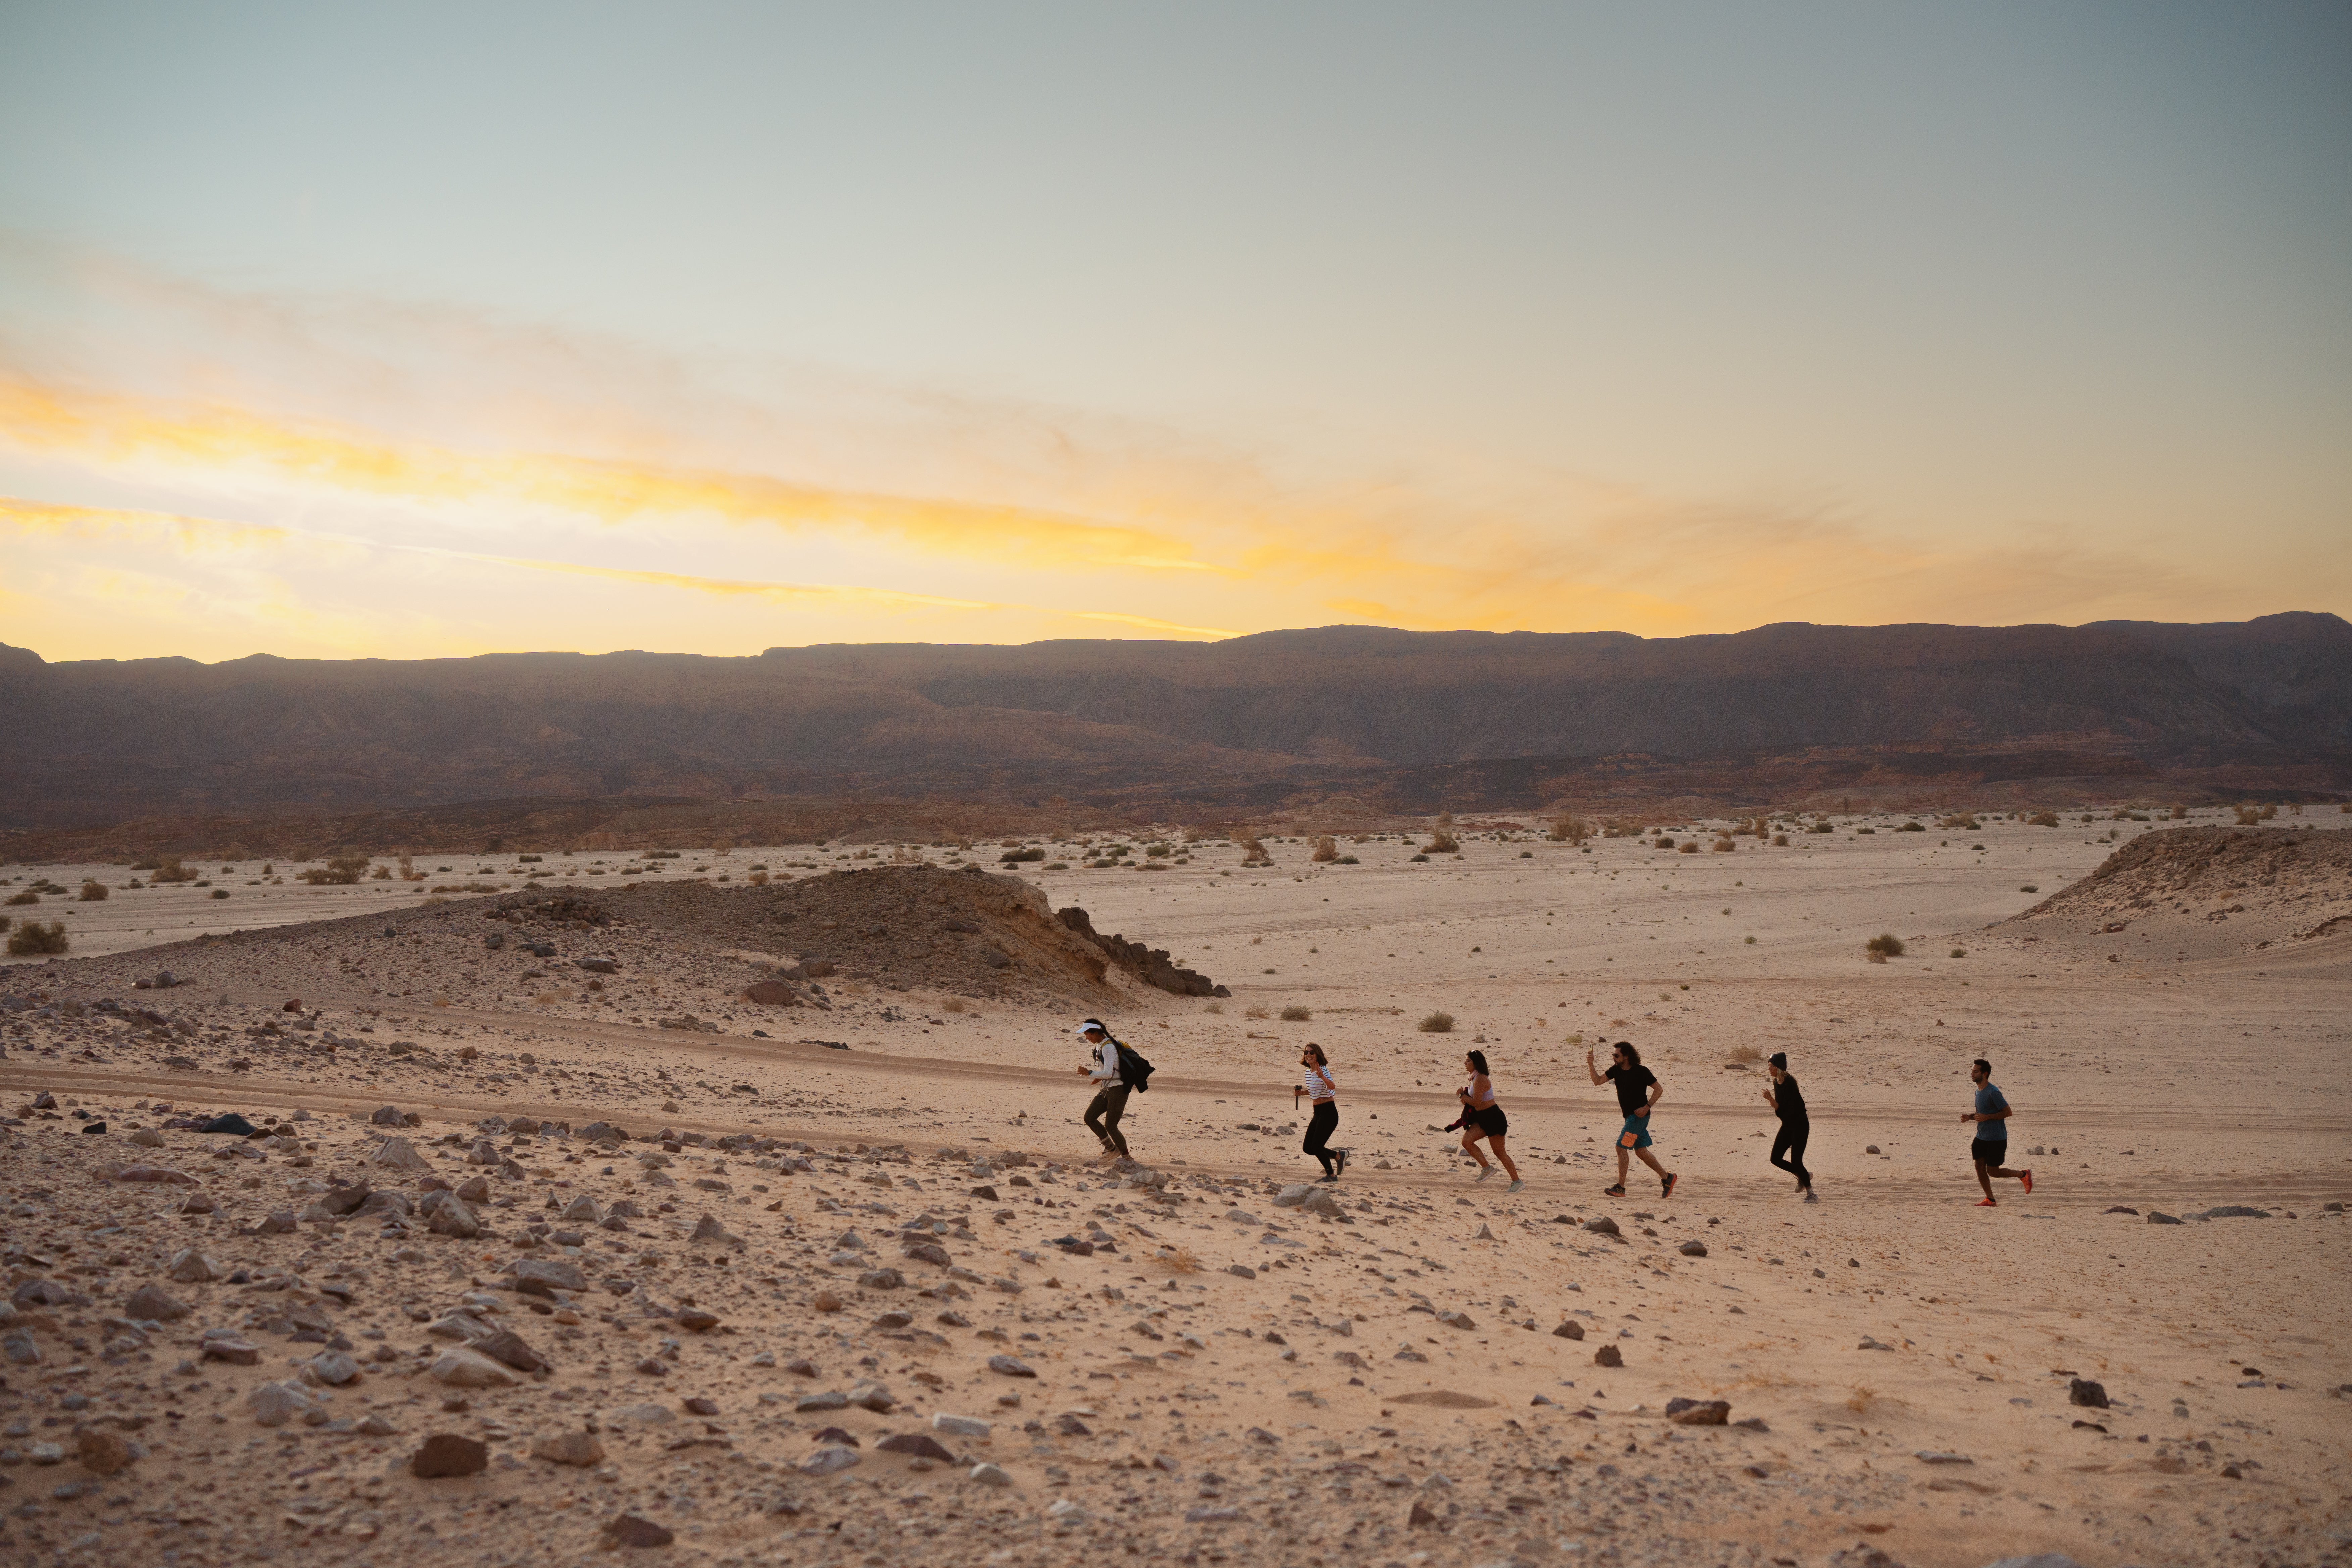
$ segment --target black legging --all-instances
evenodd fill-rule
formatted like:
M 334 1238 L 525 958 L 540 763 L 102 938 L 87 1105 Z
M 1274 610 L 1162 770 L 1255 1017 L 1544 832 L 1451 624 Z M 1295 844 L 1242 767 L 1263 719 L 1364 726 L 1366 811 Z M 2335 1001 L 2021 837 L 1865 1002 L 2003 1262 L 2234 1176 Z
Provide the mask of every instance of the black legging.
M 1084 1114 L 1084 1123 L 1110 1149 L 1122 1158 L 1129 1158 L 1129 1148 L 1118 1125 L 1131 1092 L 1130 1087 L 1123 1082 L 1105 1082 Z
M 1794 1175 L 1801 1186 L 1810 1189 L 1811 1176 L 1803 1163 L 1803 1154 L 1810 1132 L 1809 1122 L 1804 1121 L 1784 1121 L 1780 1125 L 1772 1146 L 1770 1163 Z M 1782 1159 L 1784 1151 L 1790 1156 Z
M 1318 1158 L 1328 1174 L 1334 1170 L 1334 1159 L 1328 1150 L 1328 1140 L 1338 1127 L 1339 1116 L 1336 1101 L 1322 1101 L 1315 1104 L 1302 1144 L 1303 1151 Z

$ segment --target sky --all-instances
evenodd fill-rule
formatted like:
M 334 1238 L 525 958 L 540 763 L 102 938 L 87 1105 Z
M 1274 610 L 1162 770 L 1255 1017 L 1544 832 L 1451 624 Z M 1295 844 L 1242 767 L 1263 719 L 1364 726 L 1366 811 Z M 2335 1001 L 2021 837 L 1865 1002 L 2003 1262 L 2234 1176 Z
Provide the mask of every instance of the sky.
M 423 658 L 540 648 L 742 654 L 812 643 L 1214 637 L 1330 623 L 1685 636 L 1779 622 L 2017 624 L 2352 609 L 2352 5 L 1034 5 L 47 4 L 0 5 L 0 640 L 62 658 Z

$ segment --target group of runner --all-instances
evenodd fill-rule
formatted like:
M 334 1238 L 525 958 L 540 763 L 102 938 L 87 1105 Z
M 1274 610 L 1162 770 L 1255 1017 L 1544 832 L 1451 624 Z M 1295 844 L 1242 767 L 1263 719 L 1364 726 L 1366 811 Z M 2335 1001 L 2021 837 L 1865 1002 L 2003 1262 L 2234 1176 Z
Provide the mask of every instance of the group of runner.
M 1612 1066 L 1601 1071 L 1591 1048 L 1587 1049 L 1587 1071 L 1594 1087 L 1613 1086 L 1623 1120 L 1615 1142 L 1617 1179 L 1604 1195 L 1624 1196 L 1631 1159 L 1637 1158 L 1661 1180 L 1661 1197 L 1672 1197 L 1680 1179 L 1653 1153 L 1652 1119 L 1664 1089 L 1630 1041 L 1612 1046 Z M 1480 1167 L 1475 1181 L 1485 1182 L 1499 1166 L 1509 1179 L 1507 1193 L 1520 1192 L 1526 1184 L 1507 1149 L 1508 1119 L 1497 1100 L 1486 1055 L 1470 1049 L 1462 1061 L 1466 1080 L 1455 1092 L 1461 1114 L 1446 1131 L 1461 1130 L 1461 1147 Z M 2019 1179 L 2030 1194 L 2034 1182 L 2031 1169 L 2008 1169 L 2006 1124 L 2012 1109 L 1991 1080 L 1990 1061 L 1978 1058 L 1970 1067 L 1975 1105 L 1960 1118 L 1972 1126 L 1971 1157 L 1983 1195 L 1977 1206 L 1995 1206 L 1991 1179 Z M 1097 1086 L 1084 1120 L 1102 1142 L 1105 1159 L 1128 1159 L 1128 1145 L 1118 1128 L 1132 1087 L 1122 1078 L 1118 1044 L 1099 1019 L 1088 1018 L 1077 1031 L 1093 1050 L 1092 1060 L 1076 1070 Z M 1350 1152 L 1329 1143 L 1339 1125 L 1338 1086 L 1324 1049 L 1312 1042 L 1301 1047 L 1301 1080 L 1294 1089 L 1294 1111 L 1303 1099 L 1311 1109 L 1301 1148 L 1321 1164 L 1325 1184 L 1342 1178 Z M 1808 1204 L 1817 1201 L 1804 1155 L 1811 1131 L 1807 1102 L 1783 1053 L 1773 1053 L 1767 1061 L 1769 1081 L 1760 1092 L 1780 1122 L 1769 1162 L 1795 1177 L 1797 1194 Z

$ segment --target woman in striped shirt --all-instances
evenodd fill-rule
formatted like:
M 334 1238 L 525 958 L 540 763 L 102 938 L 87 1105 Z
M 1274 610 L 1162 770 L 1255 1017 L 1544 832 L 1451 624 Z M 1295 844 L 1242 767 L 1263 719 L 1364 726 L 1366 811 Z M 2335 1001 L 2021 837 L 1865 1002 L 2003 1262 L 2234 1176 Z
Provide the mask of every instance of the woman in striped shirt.
M 1312 1103 L 1312 1111 L 1302 1146 L 1305 1152 L 1317 1157 L 1324 1167 L 1323 1182 L 1337 1182 L 1344 1172 L 1349 1151 L 1328 1148 L 1328 1140 L 1338 1126 L 1339 1115 L 1336 1101 L 1336 1084 L 1328 1071 L 1328 1059 L 1319 1046 L 1310 1043 L 1304 1047 L 1300 1060 L 1304 1071 L 1301 1084 L 1294 1088 L 1294 1111 L 1302 1094 Z

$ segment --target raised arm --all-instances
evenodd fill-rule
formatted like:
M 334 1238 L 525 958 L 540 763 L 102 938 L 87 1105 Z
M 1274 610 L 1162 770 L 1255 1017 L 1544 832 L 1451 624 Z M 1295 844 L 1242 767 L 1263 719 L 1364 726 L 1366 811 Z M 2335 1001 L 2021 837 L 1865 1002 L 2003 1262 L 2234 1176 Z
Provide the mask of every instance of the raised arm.
M 1606 1085 L 1607 1080 L 1595 1066 L 1594 1052 L 1588 1047 L 1587 1058 L 1588 1072 L 1594 1086 L 1598 1087 Z

